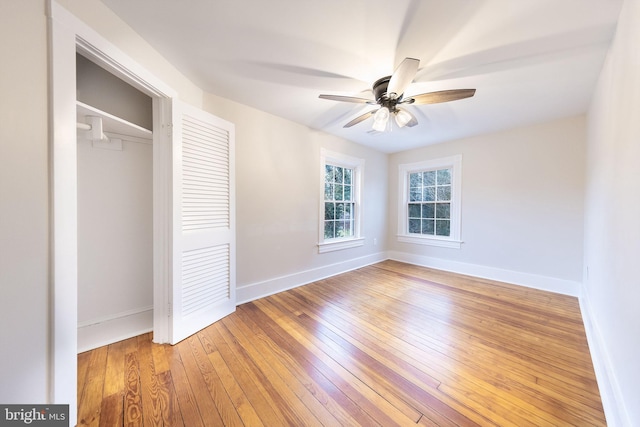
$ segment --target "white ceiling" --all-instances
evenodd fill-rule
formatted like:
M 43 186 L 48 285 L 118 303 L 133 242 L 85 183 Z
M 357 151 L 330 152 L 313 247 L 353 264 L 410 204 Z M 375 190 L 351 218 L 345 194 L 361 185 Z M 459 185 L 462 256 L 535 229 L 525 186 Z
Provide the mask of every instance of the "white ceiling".
M 614 31 L 622 0 L 217 0 L 101 0 L 205 92 L 212 93 L 385 152 L 396 152 L 424 145 L 585 113 Z M 440 90 L 476 88 L 475 97 L 448 103 L 408 107 L 418 118 L 420 125 L 371 135 L 371 119 L 348 129 L 341 127 L 356 116 L 375 108 L 369 105 L 343 103 L 319 99 L 321 93 L 372 98 L 371 84 L 380 77 L 390 75 L 405 56 L 421 59 L 420 68 L 405 96 Z

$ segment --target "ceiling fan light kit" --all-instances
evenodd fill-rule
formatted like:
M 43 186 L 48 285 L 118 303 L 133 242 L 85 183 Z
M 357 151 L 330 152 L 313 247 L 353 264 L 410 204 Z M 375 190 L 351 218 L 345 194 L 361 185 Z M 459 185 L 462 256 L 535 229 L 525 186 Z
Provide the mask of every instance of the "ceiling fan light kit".
M 383 132 L 386 128 L 390 113 L 388 107 L 381 107 L 374 115 L 374 121 L 372 127 L 375 131 Z
M 460 89 L 431 92 L 404 98 L 405 91 L 412 81 L 418 70 L 419 60 L 414 58 L 405 58 L 391 76 L 382 77 L 375 82 L 372 87 L 375 100 L 356 97 L 333 95 L 319 95 L 319 98 L 343 102 L 374 104 L 380 105 L 380 109 L 367 112 L 350 121 L 343 127 L 347 128 L 359 123 L 373 116 L 374 120 L 372 128 L 379 132 L 383 132 L 387 129 L 390 116 L 394 114 L 395 122 L 401 128 L 406 127 L 412 127 L 418 124 L 417 120 L 414 115 L 405 110 L 398 107 L 398 105 L 419 105 L 449 102 L 474 96 L 476 89 Z
M 404 110 L 401 110 L 399 108 L 395 114 L 395 120 L 397 125 L 401 128 L 408 124 L 411 121 L 412 117 L 409 113 Z

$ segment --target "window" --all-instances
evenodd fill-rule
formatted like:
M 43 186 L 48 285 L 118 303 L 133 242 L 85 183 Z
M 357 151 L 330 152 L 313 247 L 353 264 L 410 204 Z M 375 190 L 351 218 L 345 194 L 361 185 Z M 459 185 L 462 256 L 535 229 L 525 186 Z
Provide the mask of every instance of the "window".
M 354 233 L 354 220 L 355 206 L 353 190 L 353 180 L 354 170 L 350 168 L 326 163 L 325 168 L 324 205 L 324 239 L 345 238 L 353 237 Z
M 432 236 L 434 235 L 450 237 L 451 195 L 451 168 L 414 172 L 409 173 L 408 233 Z
M 321 195 L 319 253 L 359 246 L 363 245 L 363 239 L 360 235 L 360 209 L 361 177 L 364 164 L 364 160 L 350 157 L 344 155 L 323 150 L 321 156 L 322 162 L 321 177 Z
M 399 165 L 400 176 L 399 176 L 401 200 L 399 211 L 399 226 L 398 239 L 402 242 L 430 245 L 454 248 L 460 248 L 460 221 L 461 155 L 410 164 Z

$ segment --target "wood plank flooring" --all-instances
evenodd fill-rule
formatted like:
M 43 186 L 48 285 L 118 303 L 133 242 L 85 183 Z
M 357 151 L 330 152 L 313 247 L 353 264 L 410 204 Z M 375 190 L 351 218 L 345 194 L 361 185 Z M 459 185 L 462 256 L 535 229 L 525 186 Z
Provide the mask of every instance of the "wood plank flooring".
M 107 426 L 334 426 L 343 425 L 382 426 L 606 426 L 577 299 L 569 297 L 390 261 L 386 261 L 239 306 L 236 312 L 175 346 L 152 344 L 150 333 L 78 355 L 78 425 Z

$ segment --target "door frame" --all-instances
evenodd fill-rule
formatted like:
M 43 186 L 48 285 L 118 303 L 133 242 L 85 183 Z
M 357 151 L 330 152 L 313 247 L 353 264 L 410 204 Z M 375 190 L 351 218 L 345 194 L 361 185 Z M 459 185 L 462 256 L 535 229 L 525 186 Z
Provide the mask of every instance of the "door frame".
M 47 9 L 49 36 L 49 112 L 50 250 L 50 281 L 49 402 L 70 405 L 70 425 L 77 424 L 77 238 L 77 157 L 76 134 L 76 52 L 81 54 L 152 98 L 153 102 L 153 236 L 154 342 L 167 342 L 169 331 L 169 298 L 171 274 L 171 172 L 172 168 L 171 145 L 171 104 L 178 95 L 175 91 L 72 14 L 54 0 L 48 0 Z

